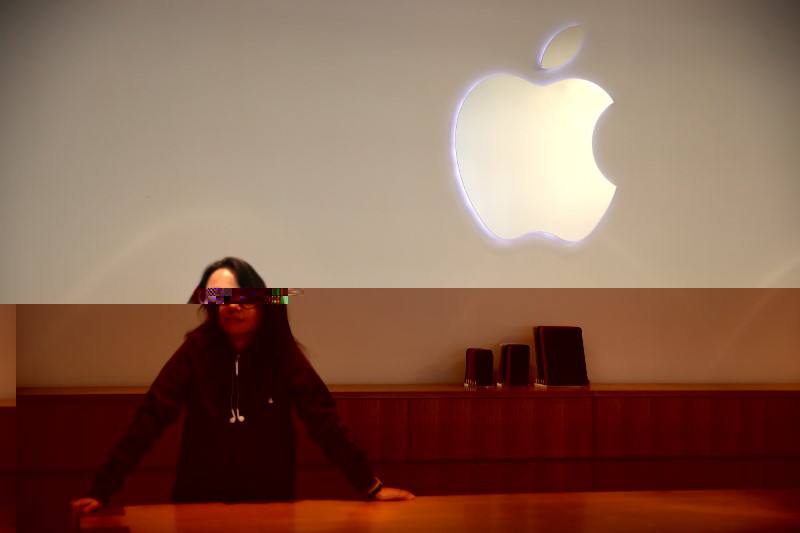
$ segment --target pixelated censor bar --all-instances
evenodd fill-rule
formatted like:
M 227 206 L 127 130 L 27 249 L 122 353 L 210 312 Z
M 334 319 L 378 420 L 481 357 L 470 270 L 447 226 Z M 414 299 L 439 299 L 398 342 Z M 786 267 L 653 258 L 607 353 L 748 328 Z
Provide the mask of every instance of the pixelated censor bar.
M 229 304 L 233 303 L 244 304 L 254 304 L 259 303 L 264 304 L 287 305 L 289 302 L 289 296 L 295 296 L 303 294 L 302 289 L 279 288 L 209 288 L 205 289 L 199 288 L 195 290 L 191 301 L 195 303 L 212 304 Z

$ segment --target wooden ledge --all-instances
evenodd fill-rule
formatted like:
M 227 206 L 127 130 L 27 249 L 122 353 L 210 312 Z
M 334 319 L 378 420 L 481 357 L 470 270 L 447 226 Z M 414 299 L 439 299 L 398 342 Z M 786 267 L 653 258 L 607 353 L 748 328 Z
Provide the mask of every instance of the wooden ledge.
M 674 396 L 793 396 L 800 394 L 800 384 L 593 384 L 587 387 L 508 387 L 504 388 L 488 387 L 478 387 L 473 390 L 467 390 L 461 384 L 394 384 L 372 385 L 366 384 L 346 385 L 329 385 L 329 389 L 335 398 L 369 399 L 456 398 L 506 398 L 561 397 L 620 397 L 643 396 L 651 397 Z M 88 396 L 106 395 L 121 398 L 127 396 L 143 396 L 149 387 L 65 387 L 61 388 L 17 388 L 17 397 Z

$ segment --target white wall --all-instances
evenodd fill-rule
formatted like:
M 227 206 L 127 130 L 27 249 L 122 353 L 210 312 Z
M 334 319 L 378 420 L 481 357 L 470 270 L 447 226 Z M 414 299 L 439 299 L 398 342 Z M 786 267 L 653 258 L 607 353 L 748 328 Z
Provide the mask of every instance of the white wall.
M 273 287 L 788 287 L 800 285 L 800 150 L 800 107 L 795 104 L 800 71 L 799 9 L 793 0 L 572 0 L 299 1 L 41 1 L 1 3 L 0 10 L 0 242 L 6 260 L 0 282 L 0 300 L 13 303 L 183 303 L 205 264 L 225 255 L 238 255 L 252 262 Z M 588 27 L 581 55 L 557 75 L 583 77 L 602 85 L 614 100 L 595 131 L 595 155 L 601 170 L 619 188 L 606 218 L 587 240 L 571 247 L 540 237 L 504 245 L 487 238 L 464 205 L 453 170 L 451 135 L 455 110 L 465 91 L 485 75 L 503 71 L 542 83 L 555 80 L 534 69 L 536 55 L 551 34 L 576 21 Z
M 588 373 L 592 383 L 788 383 L 800 381 L 800 327 L 800 289 L 790 289 L 313 289 L 289 302 L 290 318 L 295 335 L 306 346 L 310 359 L 324 380 L 329 384 L 462 383 L 466 347 L 492 347 L 498 365 L 500 342 L 532 343 L 533 325 L 576 325 L 583 328 Z M 18 386 L 147 386 L 180 343 L 184 333 L 200 322 L 195 305 L 18 305 Z
M 16 393 L 16 305 L 6 305 L 0 305 L 0 400 L 15 399 Z

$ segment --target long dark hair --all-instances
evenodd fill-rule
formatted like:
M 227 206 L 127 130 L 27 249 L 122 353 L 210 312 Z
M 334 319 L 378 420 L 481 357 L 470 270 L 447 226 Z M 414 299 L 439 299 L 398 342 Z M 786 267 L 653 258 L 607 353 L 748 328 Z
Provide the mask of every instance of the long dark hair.
M 303 352 L 302 347 L 294 337 L 288 321 L 287 306 L 278 304 L 265 304 L 259 303 L 259 323 L 255 341 L 275 351 L 274 353 L 288 355 L 295 351 Z M 198 335 L 221 339 L 225 339 L 225 334 L 220 324 L 219 315 L 219 304 L 203 304 L 200 311 L 206 316 L 201 325 L 186 333 L 186 339 L 194 335 Z
M 209 278 L 216 270 L 224 268 L 230 270 L 234 275 L 240 288 L 267 288 L 265 282 L 252 266 L 244 260 L 234 257 L 226 257 L 211 264 L 204 270 L 200 280 L 187 303 L 201 303 L 201 295 L 203 295 Z
M 277 304 L 258 303 L 259 322 L 256 340 L 271 348 L 276 348 L 276 353 L 287 355 L 298 352 L 302 355 L 304 350 L 295 338 L 291 330 L 288 319 L 287 305 Z M 220 268 L 226 268 L 233 272 L 240 288 L 268 288 L 261 277 L 250 264 L 241 259 L 233 257 L 226 257 L 209 265 L 204 271 L 199 283 L 188 303 L 199 303 L 199 297 L 206 288 L 208 280 L 213 272 Z M 219 304 L 211 303 L 203 303 L 200 310 L 205 316 L 204 321 L 197 327 L 187 333 L 186 338 L 197 334 L 220 338 L 224 338 L 224 333 L 220 324 L 219 315 Z

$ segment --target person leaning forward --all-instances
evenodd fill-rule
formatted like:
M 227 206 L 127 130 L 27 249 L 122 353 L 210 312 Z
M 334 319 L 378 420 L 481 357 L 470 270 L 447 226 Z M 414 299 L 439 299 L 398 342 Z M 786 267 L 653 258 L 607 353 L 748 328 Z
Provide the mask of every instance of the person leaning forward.
M 205 314 L 204 322 L 186 335 L 183 343 L 160 371 L 127 431 L 100 468 L 86 496 L 71 502 L 74 516 L 79 516 L 107 506 L 112 496 L 167 426 L 178 420 L 182 409 L 186 413 L 172 499 L 176 503 L 223 501 L 283 501 L 295 499 L 295 436 L 291 412 L 296 412 L 312 439 L 320 445 L 330 461 L 340 468 L 352 486 L 367 498 L 380 501 L 413 499 L 414 495 L 404 490 L 385 487 L 374 475 L 365 452 L 356 445 L 340 422 L 332 396 L 305 356 L 291 332 L 285 305 L 254 303 L 221 305 L 205 303 L 202 308 Z M 264 288 L 265 284 L 251 266 L 239 259 L 228 258 L 208 266 L 198 288 L 240 288 L 239 284 L 254 288 Z

